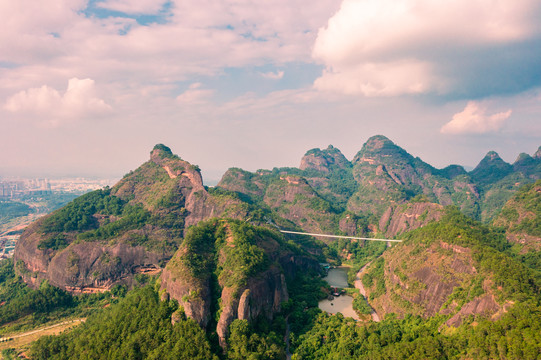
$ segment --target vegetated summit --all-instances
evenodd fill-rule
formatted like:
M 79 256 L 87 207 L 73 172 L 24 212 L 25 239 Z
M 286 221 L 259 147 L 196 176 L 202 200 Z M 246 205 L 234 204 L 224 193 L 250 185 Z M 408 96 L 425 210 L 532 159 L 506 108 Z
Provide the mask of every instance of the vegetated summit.
M 22 235 L 15 252 L 15 268 L 27 283 L 37 286 L 42 280 L 72 292 L 104 291 L 119 283 L 132 286 L 138 274 L 161 274 L 161 289 L 180 304 L 179 313 L 173 316 L 173 322 L 187 316 L 217 336 L 219 342 L 225 349 L 234 319 L 253 321 L 262 317 L 271 320 L 282 310 L 281 304 L 291 297 L 289 287 L 299 274 L 309 268 L 314 275 L 318 273 L 318 262 L 349 262 L 356 271 L 365 265 L 362 279 L 369 303 L 381 317 L 420 316 L 426 318 L 445 317 L 445 326 L 460 326 L 478 316 L 499 320 L 517 303 L 539 301 L 540 279 L 539 187 L 541 175 L 541 148 L 532 156 L 520 154 L 514 164 L 507 164 L 494 152 L 490 152 L 472 172 L 457 165 L 437 169 L 410 154 L 385 137 L 378 135 L 369 139 L 350 162 L 336 147 L 309 150 L 302 159 L 299 168 L 280 168 L 250 172 L 236 168 L 229 169 L 215 188 L 204 187 L 198 167 L 181 159 L 163 145 L 157 145 L 151 152 L 150 160 L 128 174 L 116 186 L 84 195 L 33 224 Z M 284 238 L 275 227 L 299 231 L 356 236 L 400 236 L 404 242 L 391 248 L 351 240 L 316 241 L 302 237 Z

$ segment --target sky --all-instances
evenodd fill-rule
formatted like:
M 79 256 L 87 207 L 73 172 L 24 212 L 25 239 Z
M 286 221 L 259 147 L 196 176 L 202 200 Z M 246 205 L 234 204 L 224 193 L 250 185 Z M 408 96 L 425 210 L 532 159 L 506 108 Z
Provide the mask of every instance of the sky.
M 79 176 L 116 179 L 147 161 L 154 144 L 164 143 L 183 159 L 200 166 L 206 184 L 215 184 L 230 166 L 251 170 L 298 165 L 306 150 L 334 145 L 351 160 L 370 136 L 381 134 L 438 169 L 454 163 L 474 168 L 489 150 L 497 151 L 504 160 L 513 163 L 521 151 L 532 155 L 541 144 L 541 2 L 534 0 L 269 0 L 254 1 L 238 0 L 0 0 L 0 172 L 0 176 Z

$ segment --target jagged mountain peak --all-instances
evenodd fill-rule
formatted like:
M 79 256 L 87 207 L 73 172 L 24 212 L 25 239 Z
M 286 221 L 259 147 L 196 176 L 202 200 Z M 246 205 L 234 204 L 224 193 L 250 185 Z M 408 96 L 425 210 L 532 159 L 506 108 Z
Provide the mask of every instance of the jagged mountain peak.
M 163 144 L 158 144 L 156 145 L 155 145 L 151 153 L 151 154 L 155 152 L 158 153 L 162 152 L 168 155 L 173 155 L 171 149 Z
M 480 169 L 486 168 L 489 167 L 509 167 L 510 165 L 501 158 L 497 152 L 493 151 L 489 151 L 473 171 L 474 172 Z
M 367 150 L 371 150 L 373 151 L 385 148 L 391 146 L 391 147 L 396 146 L 396 144 L 388 138 L 386 136 L 380 135 L 377 135 L 370 137 L 366 142 L 363 147 L 363 149 Z
M 318 148 L 311 149 L 302 158 L 299 168 L 302 170 L 312 169 L 326 173 L 330 172 L 333 167 L 344 168 L 350 166 L 351 164 L 341 152 L 340 150 L 331 145 L 329 145 L 326 149 L 322 150 Z
M 485 158 L 491 161 L 496 161 L 501 160 L 503 161 L 499 155 L 496 151 L 490 151 L 486 154 Z
M 477 181 L 479 184 L 484 185 L 496 182 L 502 179 L 513 171 L 513 166 L 502 159 L 497 152 L 493 151 L 489 151 L 476 167 L 470 174 L 476 182 Z
M 523 163 L 524 162 L 528 162 L 532 160 L 533 158 L 528 154 L 524 153 L 520 153 L 514 163 L 515 164 Z

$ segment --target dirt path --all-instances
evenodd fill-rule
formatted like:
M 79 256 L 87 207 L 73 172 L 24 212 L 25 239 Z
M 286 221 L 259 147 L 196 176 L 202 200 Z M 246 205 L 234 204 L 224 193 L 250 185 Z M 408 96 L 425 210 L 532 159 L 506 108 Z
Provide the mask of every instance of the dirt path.
M 59 323 L 46 327 L 38 329 L 15 335 L 10 335 L 0 338 L 0 342 L 5 342 L 9 340 L 10 341 L 21 338 L 31 336 L 35 334 L 63 326 L 68 325 L 76 325 L 76 323 L 84 322 L 87 319 L 81 318 L 83 319 L 78 319 L 66 321 Z
M 366 268 L 372 263 L 370 262 L 369 262 L 361 268 L 359 272 L 357 273 L 355 282 L 354 283 L 355 288 L 359 289 L 360 294 L 367 299 L 366 292 L 361 280 L 362 276 L 366 270 Z M 371 313 L 373 321 L 377 322 L 381 321 L 379 316 L 376 311 L 372 308 L 372 313 Z

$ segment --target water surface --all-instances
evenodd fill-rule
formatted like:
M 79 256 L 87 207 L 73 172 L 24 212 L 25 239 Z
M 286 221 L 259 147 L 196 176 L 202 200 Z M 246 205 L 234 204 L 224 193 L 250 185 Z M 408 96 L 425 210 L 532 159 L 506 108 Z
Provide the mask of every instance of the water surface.
M 359 319 L 352 307 L 353 297 L 346 295 L 342 295 L 331 300 L 326 299 L 319 302 L 319 308 L 324 311 L 331 314 L 335 314 L 339 312 L 344 316 L 353 318 L 359 321 Z M 346 288 L 348 287 L 347 278 L 347 268 L 341 267 L 343 268 L 338 268 L 330 269 L 324 280 L 328 282 L 331 287 Z

